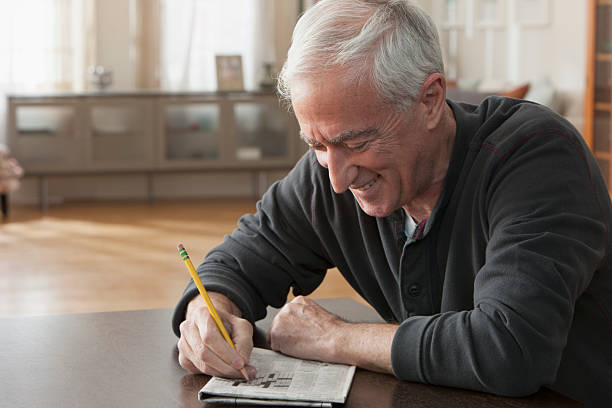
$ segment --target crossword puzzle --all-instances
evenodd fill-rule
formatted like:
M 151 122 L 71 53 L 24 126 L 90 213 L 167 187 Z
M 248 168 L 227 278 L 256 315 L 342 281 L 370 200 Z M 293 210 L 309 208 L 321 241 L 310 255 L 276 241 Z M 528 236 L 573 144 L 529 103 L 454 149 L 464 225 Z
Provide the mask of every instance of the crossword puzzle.
M 236 380 L 232 382 L 232 386 L 251 386 L 263 388 L 288 388 L 291 383 L 293 378 L 291 373 L 269 373 L 268 375 L 261 377 L 257 377 L 248 381 L 242 380 Z

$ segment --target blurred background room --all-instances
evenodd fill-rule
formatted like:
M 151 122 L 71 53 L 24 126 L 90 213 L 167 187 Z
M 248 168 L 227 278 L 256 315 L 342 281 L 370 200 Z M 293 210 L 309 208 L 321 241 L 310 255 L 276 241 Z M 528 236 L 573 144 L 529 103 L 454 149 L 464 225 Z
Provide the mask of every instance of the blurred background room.
M 173 307 L 189 278 L 175 247 L 182 242 L 196 263 L 234 227 L 240 215 L 254 211 L 256 202 L 270 185 L 284 176 L 307 148 L 299 139 L 297 122 L 289 109 L 279 102 L 273 87 L 290 43 L 292 29 L 302 11 L 313 4 L 313 0 L 24 0 L 0 2 L 0 193 L 3 220 L 0 224 L 0 317 Z M 418 0 L 437 23 L 444 53 L 449 98 L 475 104 L 490 95 L 503 95 L 539 102 L 560 113 L 581 131 L 594 152 L 606 179 L 610 180 L 612 97 L 612 0 Z M 361 301 L 335 270 L 331 270 L 313 297 L 350 297 Z

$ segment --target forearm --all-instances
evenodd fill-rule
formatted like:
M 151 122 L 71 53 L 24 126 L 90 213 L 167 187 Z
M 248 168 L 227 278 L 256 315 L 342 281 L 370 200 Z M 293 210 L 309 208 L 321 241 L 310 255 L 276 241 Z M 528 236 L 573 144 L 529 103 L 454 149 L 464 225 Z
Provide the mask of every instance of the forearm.
M 393 374 L 391 362 L 391 347 L 397 326 L 389 324 L 351 323 L 344 323 L 342 330 L 334 334 L 335 340 L 335 353 L 339 358 L 340 362 L 364 368 L 368 370 L 386 373 Z

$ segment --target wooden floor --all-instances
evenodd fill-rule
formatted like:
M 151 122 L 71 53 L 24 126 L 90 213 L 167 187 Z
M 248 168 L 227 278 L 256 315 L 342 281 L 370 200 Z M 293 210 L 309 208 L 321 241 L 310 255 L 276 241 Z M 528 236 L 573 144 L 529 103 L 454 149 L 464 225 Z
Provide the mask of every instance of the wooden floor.
M 13 316 L 93 312 L 173 307 L 188 281 L 189 275 L 175 248 L 178 243 L 184 244 L 196 266 L 207 251 L 220 242 L 223 236 L 231 232 L 239 216 L 255 209 L 255 200 L 232 200 L 174 203 L 90 203 L 53 205 L 46 214 L 41 213 L 38 208 L 13 206 L 8 220 L 0 223 L 0 317 Z M 315 298 L 328 297 L 349 297 L 364 302 L 344 281 L 336 270 L 330 270 L 322 286 L 310 296 Z

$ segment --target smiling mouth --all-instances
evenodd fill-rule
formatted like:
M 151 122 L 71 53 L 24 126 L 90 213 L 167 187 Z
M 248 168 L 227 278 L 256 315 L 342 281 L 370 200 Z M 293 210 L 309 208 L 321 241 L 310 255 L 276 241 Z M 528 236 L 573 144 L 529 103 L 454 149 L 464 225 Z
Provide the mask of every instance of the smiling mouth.
M 359 187 L 355 187 L 351 189 L 354 189 L 352 190 L 365 191 L 372 187 L 376 182 L 380 176 L 378 174 L 377 176 L 367 183 Z

